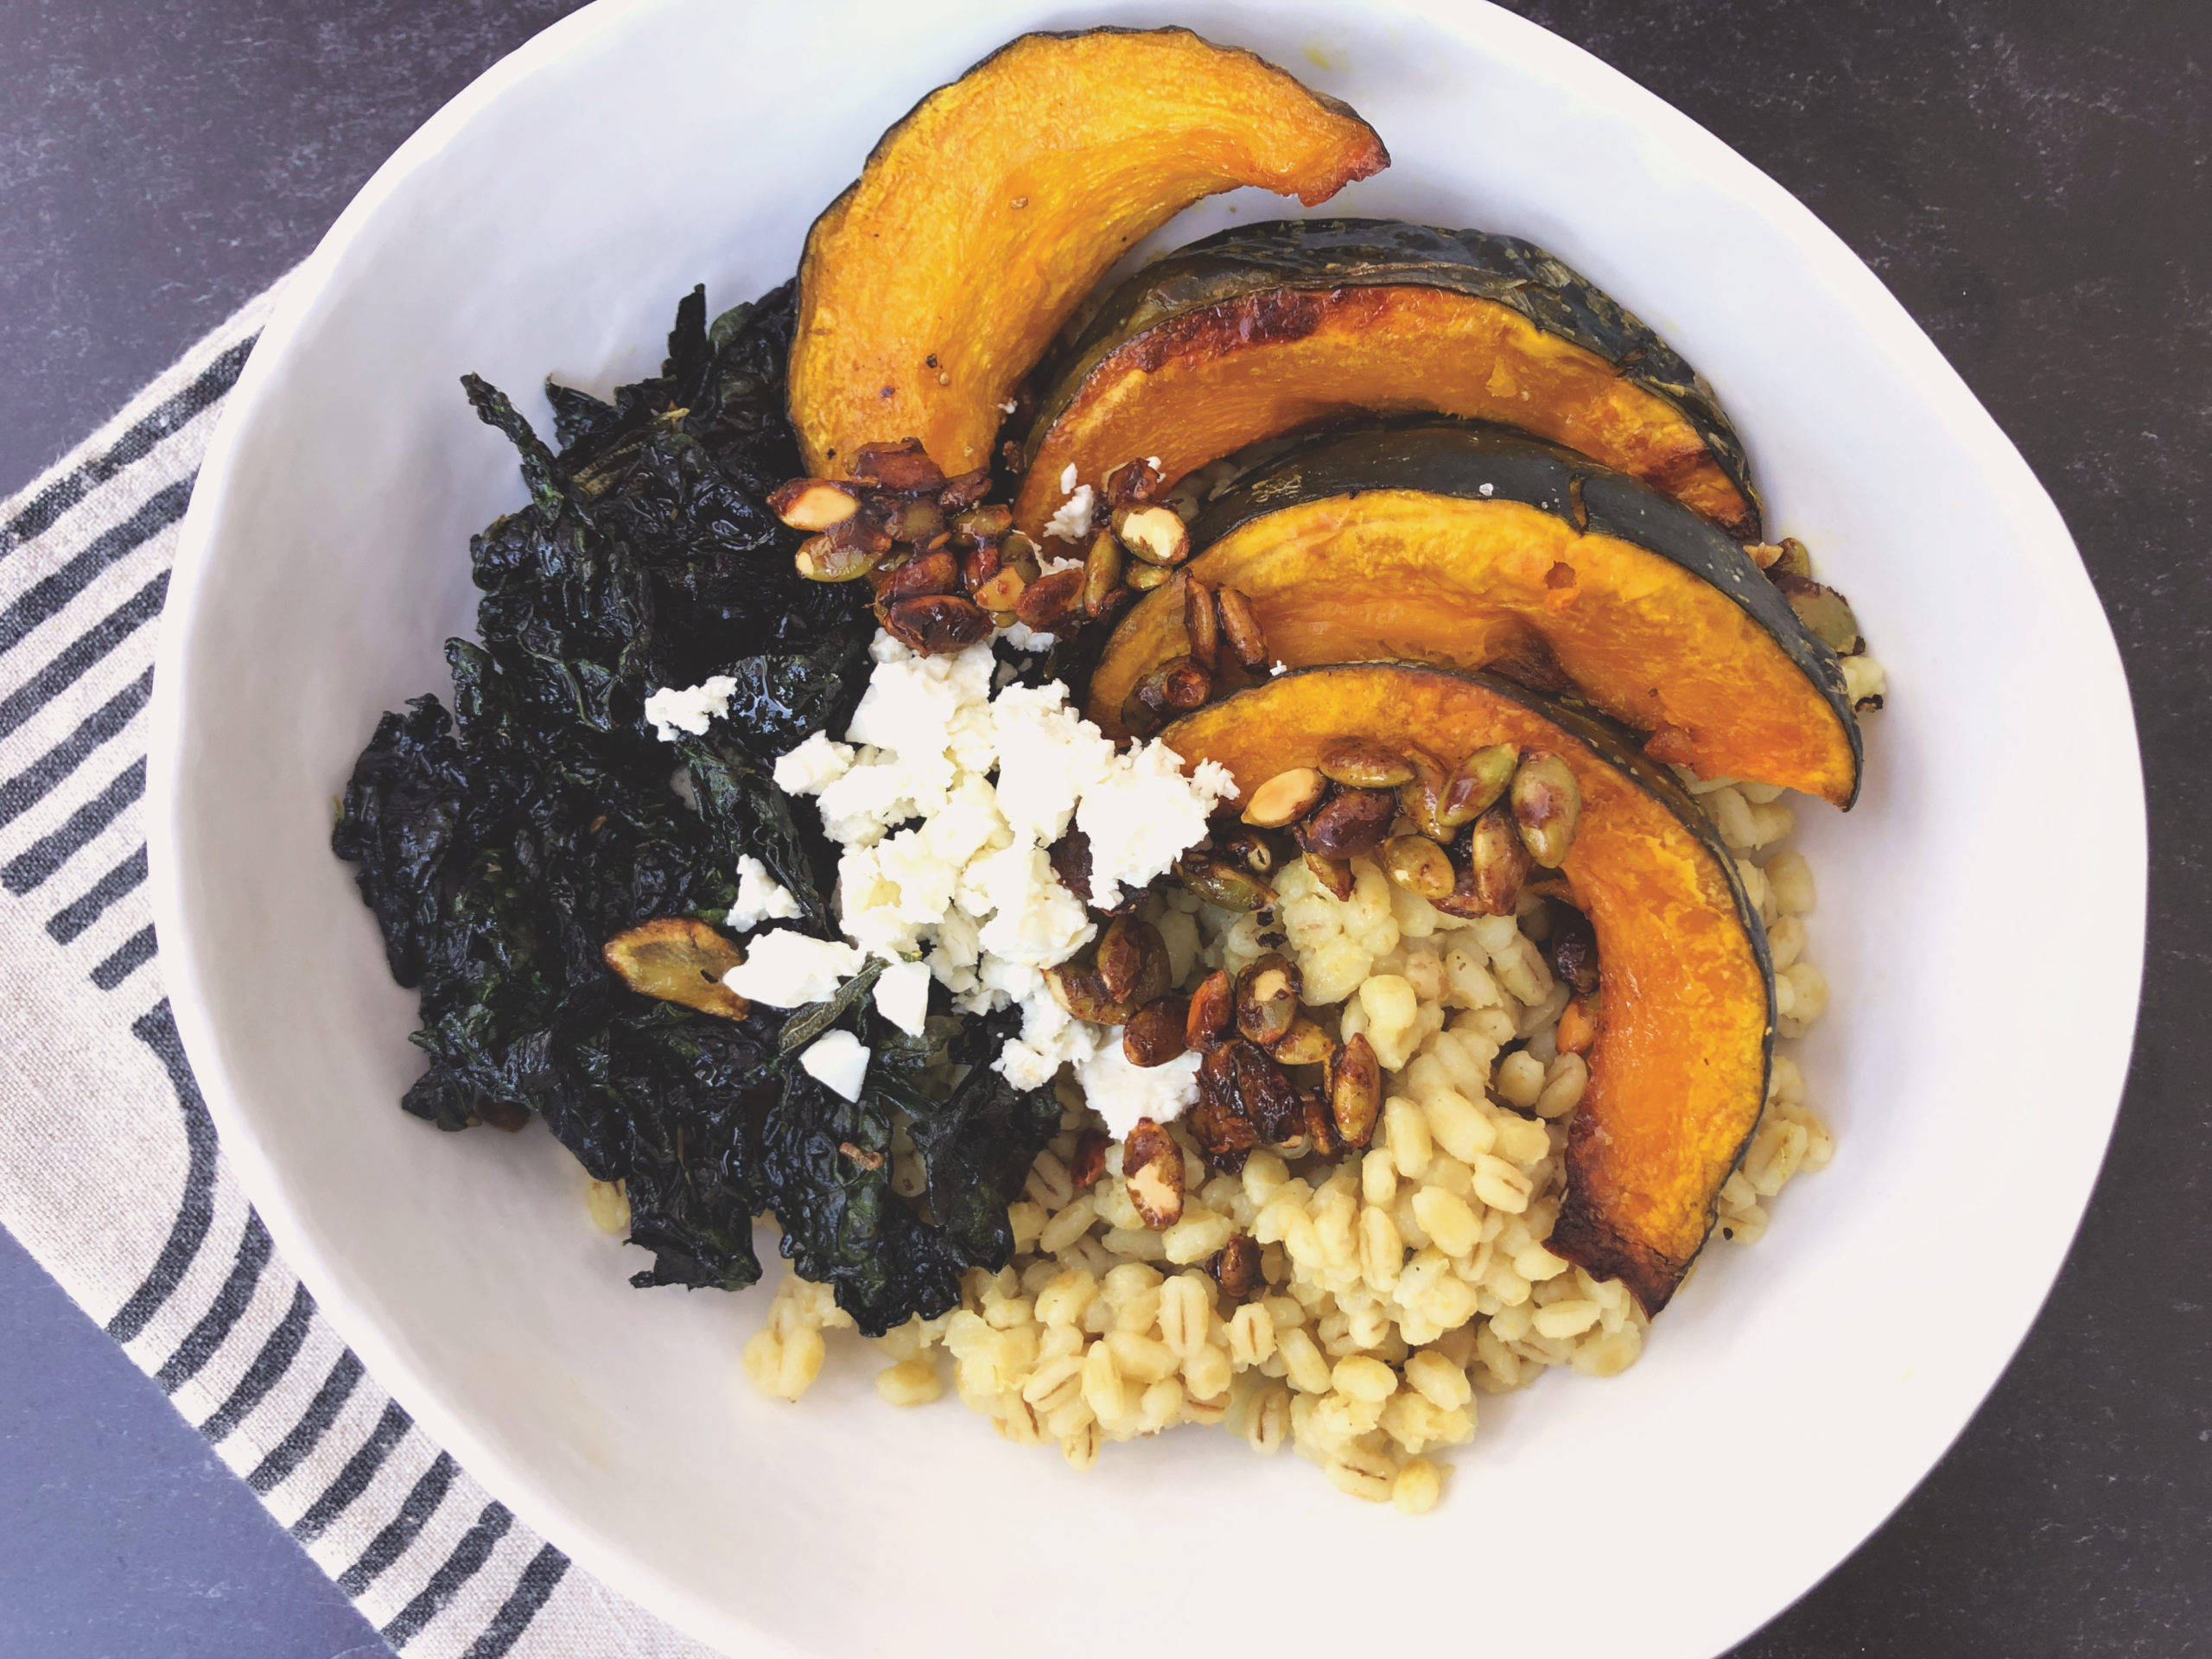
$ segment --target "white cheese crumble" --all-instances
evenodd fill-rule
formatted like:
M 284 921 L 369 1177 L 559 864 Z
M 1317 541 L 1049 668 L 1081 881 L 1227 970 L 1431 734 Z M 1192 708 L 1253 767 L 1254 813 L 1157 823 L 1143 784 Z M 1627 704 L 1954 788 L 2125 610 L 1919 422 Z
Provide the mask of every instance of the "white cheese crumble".
M 874 986 L 874 997 L 879 1012 L 893 1025 L 912 1036 L 923 1034 L 932 976 L 926 963 L 901 961 L 887 967 Z
M 725 715 L 737 688 L 734 678 L 719 674 L 688 689 L 662 688 L 649 694 L 644 708 L 645 717 L 652 724 L 660 741 L 673 743 L 680 733 L 703 736 L 714 718 Z
M 842 776 L 854 762 L 855 752 L 850 747 L 831 741 L 826 732 L 817 732 L 779 760 L 772 774 L 776 785 L 788 794 L 817 792 Z
M 1493 497 L 1495 491 L 1495 486 L 1488 481 L 1478 486 L 1478 494 L 1485 498 Z
M 772 878 L 760 860 L 748 855 L 739 859 L 740 886 L 737 899 L 726 918 L 728 928 L 736 932 L 748 932 L 765 920 L 796 918 L 803 912 L 796 896 Z
M 1009 397 L 1001 402 L 998 406 L 1002 414 L 1011 416 L 1016 412 L 1018 405 L 1015 399 Z
M 1034 653 L 1048 651 L 1057 643 L 1057 637 L 1050 632 L 1034 631 L 1027 625 L 1017 621 L 1007 628 L 999 636 L 1016 650 Z
M 841 981 L 859 970 L 866 957 L 849 944 L 821 940 L 786 929 L 778 929 L 755 938 L 747 946 L 746 961 L 725 973 L 723 982 L 730 989 L 750 1001 L 787 1009 L 825 999 L 833 995 Z
M 863 950 L 897 959 L 926 951 L 926 969 L 970 1012 L 1019 1003 L 1024 1028 L 993 1064 L 1020 1088 L 1042 1087 L 1065 1062 L 1119 1112 L 1166 1120 L 1195 1101 L 1195 1061 L 1147 1070 L 1127 1065 L 1118 1030 L 1074 1020 L 1052 1000 L 1040 971 L 1071 957 L 1096 932 L 1084 905 L 1053 874 L 1047 850 L 1074 826 L 1091 838 L 1093 900 L 1104 907 L 1161 874 L 1203 834 L 1212 806 L 1236 792 L 1227 770 L 1207 762 L 1186 778 L 1174 753 L 1154 741 L 1122 753 L 1069 703 L 1064 685 L 1007 686 L 992 696 L 994 660 L 987 643 L 951 656 L 921 658 L 882 635 L 873 648 L 876 665 L 842 746 L 813 737 L 779 761 L 776 779 L 792 792 L 815 794 L 828 835 L 841 846 L 837 906 L 856 971 Z M 887 1019 L 926 1009 L 926 982 L 913 977 L 887 991 L 906 963 L 888 969 L 875 995 Z
M 1059 480 L 1059 487 L 1064 495 L 1075 491 L 1078 476 L 1076 464 L 1071 461 L 1064 468 Z
M 818 1081 L 849 1101 L 859 1099 L 872 1053 L 851 1032 L 840 1028 L 828 1032 L 800 1053 L 800 1066 Z
M 1077 486 L 1046 525 L 1044 534 L 1047 537 L 1072 542 L 1081 539 L 1089 533 L 1093 509 L 1093 490 L 1090 485 Z
M 1288 671 L 1289 665 L 1285 661 L 1276 660 L 1270 669 L 1270 677 L 1279 677 Z

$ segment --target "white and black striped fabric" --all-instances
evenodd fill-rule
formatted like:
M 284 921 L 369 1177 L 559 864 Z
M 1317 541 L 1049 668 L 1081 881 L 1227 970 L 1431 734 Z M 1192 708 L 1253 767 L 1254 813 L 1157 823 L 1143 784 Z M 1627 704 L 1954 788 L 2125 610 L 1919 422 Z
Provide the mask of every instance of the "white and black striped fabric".
M 709 1652 L 588 1579 L 491 1498 L 391 1400 L 320 1315 L 228 1173 L 163 995 L 148 899 L 143 799 L 155 639 L 179 526 L 208 436 L 269 310 L 273 289 L 246 306 L 64 462 L 0 508 L 0 1220 L 155 1381 L 397 1649 L 414 1659 L 690 1659 Z

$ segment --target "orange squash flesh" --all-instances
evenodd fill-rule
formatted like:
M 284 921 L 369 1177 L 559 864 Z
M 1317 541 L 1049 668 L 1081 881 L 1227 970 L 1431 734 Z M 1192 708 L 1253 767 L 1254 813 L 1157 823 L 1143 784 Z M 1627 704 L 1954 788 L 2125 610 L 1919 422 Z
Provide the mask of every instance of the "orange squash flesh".
M 1578 531 L 1559 515 L 1519 501 L 1452 497 L 1414 490 L 1378 489 L 1298 504 L 1246 522 L 1188 564 L 1195 579 L 1237 590 L 1251 601 L 1272 658 L 1294 667 L 1374 658 L 1407 659 L 1472 669 L 1515 658 L 1539 638 L 1586 697 L 1613 717 L 1644 731 L 1674 728 L 1667 757 L 1701 773 L 1787 785 L 1847 805 L 1859 772 L 1847 728 L 1821 692 L 1761 626 L 1718 588 L 1658 553 L 1614 536 Z M 1122 736 L 1122 702 L 1147 671 L 1185 650 L 1179 597 L 1160 589 L 1139 604 L 1116 631 L 1092 677 L 1088 715 L 1111 735 Z
M 1103 273 L 1135 242 L 1203 196 L 1249 184 L 1315 204 L 1389 164 L 1382 141 L 1355 113 L 1248 52 L 1216 46 L 1183 29 L 1024 35 L 926 99 L 879 141 L 858 180 L 817 220 L 807 238 L 789 380 L 790 409 L 810 474 L 838 477 L 860 444 L 916 437 L 948 474 L 988 465 L 1003 403 Z
M 1554 441 L 1643 480 L 1731 531 L 1758 524 L 1757 513 L 1680 408 L 1626 379 L 1595 352 L 1544 331 L 1509 307 L 1475 296 L 1427 286 L 1369 286 L 1321 291 L 1282 289 L 1244 296 L 1166 319 L 1112 353 L 1093 368 L 1038 444 L 1014 508 L 1017 524 L 1035 537 L 1059 504 L 1058 481 L 1067 465 L 1093 485 L 1130 458 L 1156 456 L 1169 482 L 1249 445 L 1351 415 L 1427 411 L 1510 424 Z
M 1579 830 L 1560 871 L 1597 935 L 1604 986 L 1586 1089 L 1570 1123 L 1565 1196 L 1547 1248 L 1599 1276 L 1621 1279 L 1651 1314 L 1667 1303 L 1709 1233 L 1721 1186 L 1738 1162 L 1764 1108 L 1774 1023 L 1771 971 L 1763 929 L 1717 836 L 1674 781 L 1619 743 L 1602 725 L 1494 677 L 1399 664 L 1360 662 L 1290 672 L 1201 709 L 1167 728 L 1163 739 L 1190 764 L 1210 760 L 1228 767 L 1244 795 L 1278 772 L 1314 764 L 1330 742 L 1348 737 L 1421 748 L 1449 766 L 1478 747 L 1504 741 L 1560 755 L 1573 772 L 1585 801 Z

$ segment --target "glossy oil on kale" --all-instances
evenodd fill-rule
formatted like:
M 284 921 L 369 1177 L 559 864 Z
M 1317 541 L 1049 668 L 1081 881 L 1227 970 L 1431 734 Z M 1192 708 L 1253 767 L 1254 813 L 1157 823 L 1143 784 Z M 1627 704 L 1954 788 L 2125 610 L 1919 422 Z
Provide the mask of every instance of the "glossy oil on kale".
M 772 760 L 815 730 L 842 730 L 866 681 L 870 631 L 862 586 L 809 583 L 792 569 L 796 537 L 766 508 L 766 494 L 799 467 L 783 403 L 792 297 L 788 286 L 708 324 L 702 289 L 681 302 L 662 374 L 601 399 L 549 385 L 562 449 L 549 448 L 501 392 L 470 376 L 468 400 L 517 449 L 530 502 L 471 540 L 479 639 L 448 641 L 452 709 L 428 696 L 382 719 L 352 774 L 333 848 L 353 863 L 396 980 L 420 990 L 419 1046 L 429 1063 L 402 1103 L 442 1128 L 520 1127 L 537 1115 L 596 1179 L 626 1183 L 633 1242 L 655 1258 L 634 1282 L 740 1288 L 758 1279 L 752 1218 L 772 1211 L 785 1226 L 784 1249 L 872 1331 L 951 1306 L 963 1266 L 1003 1264 L 1007 1170 L 1027 1164 L 1058 1123 L 1048 1097 L 977 1111 L 934 1102 L 914 1085 L 925 1047 L 882 1021 L 864 994 L 791 1021 L 846 1026 L 880 1055 L 861 1103 L 844 1103 L 803 1073 L 780 1014 L 761 1007 L 740 1022 L 640 996 L 612 976 L 600 954 L 608 938 L 658 917 L 683 916 L 721 925 L 737 895 L 739 859 L 756 856 L 801 902 L 800 929 L 832 939 L 835 855 L 812 807 L 775 789 Z M 671 747 L 643 719 L 649 692 L 716 674 L 738 682 L 729 718 Z M 921 1108 L 914 1137 L 933 1144 L 931 1195 L 959 1193 L 947 1227 L 891 1191 L 886 1153 L 895 1123 Z M 958 1023 L 939 1014 L 941 1060 Z M 976 1191 L 999 1194 L 995 1229 Z

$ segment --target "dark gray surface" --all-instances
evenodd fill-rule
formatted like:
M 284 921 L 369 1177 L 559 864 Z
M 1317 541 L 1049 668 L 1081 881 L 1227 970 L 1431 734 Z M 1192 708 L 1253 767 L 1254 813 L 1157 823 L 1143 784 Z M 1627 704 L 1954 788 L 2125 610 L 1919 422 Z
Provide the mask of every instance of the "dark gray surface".
M 2120 1128 L 2082 1237 L 2024 1351 L 1958 1446 L 1889 1525 L 1805 1600 L 1738 1650 L 1738 1659 L 1839 1659 L 1853 1655 L 2187 1656 L 2212 1648 L 2212 1113 L 2202 1080 L 2212 1058 L 2212 896 L 2200 827 L 2212 810 L 2212 753 L 2202 735 L 2212 647 L 2206 481 L 2212 435 L 2212 7 L 2203 0 L 1522 0 L 1516 6 L 1656 89 L 1797 192 L 1872 263 L 1963 372 L 2056 496 L 2111 613 L 2138 699 L 2152 816 L 2152 926 L 2141 1034 Z M 550 0 L 327 0 L 315 7 L 251 0 L 0 0 L 0 493 L 27 480 L 238 302 L 304 252 L 385 152 L 481 67 L 566 8 Z M 13 1249 L 0 1254 L 0 1653 L 180 1659 L 346 1655 L 372 1637 L 139 1376 Z M 2094 903 L 2094 803 L 2063 806 L 2054 787 L 2053 881 L 2024 904 Z M 2063 1067 L 2067 979 L 2127 966 L 2063 960 L 2055 920 L 2050 1063 Z M 1732 1471 L 1756 1503 L 1758 1471 L 1787 1449 L 1748 1447 Z

